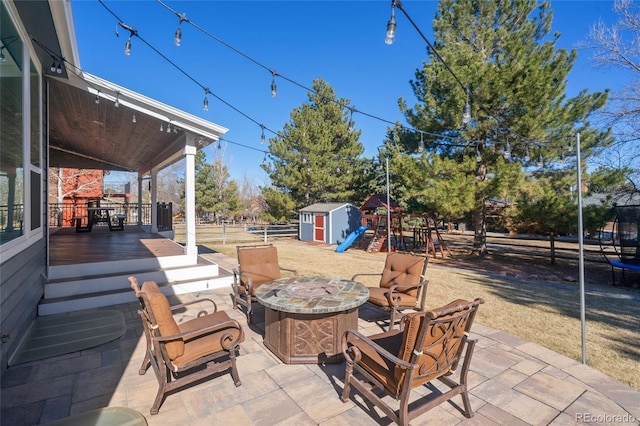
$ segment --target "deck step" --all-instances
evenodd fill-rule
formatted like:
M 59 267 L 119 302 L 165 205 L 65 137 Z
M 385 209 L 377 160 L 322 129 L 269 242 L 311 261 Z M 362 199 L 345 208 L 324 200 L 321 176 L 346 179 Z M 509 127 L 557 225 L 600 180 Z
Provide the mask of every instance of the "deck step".
M 176 255 L 171 256 L 129 259 L 123 259 L 116 262 L 101 262 L 85 263 L 66 265 L 50 266 L 48 276 L 50 281 L 54 281 L 68 279 L 83 276 L 88 276 L 105 275 L 111 273 L 114 269 L 114 264 L 118 264 L 116 270 L 122 273 L 131 273 L 142 270 L 173 268 L 198 264 L 200 259 L 198 255 Z
M 115 305 L 125 303 L 135 302 L 136 300 L 133 290 L 129 289 L 120 289 L 73 296 L 45 299 L 38 305 L 38 316 L 44 316 Z M 164 294 L 168 296 L 191 293 L 215 289 L 219 288 L 230 287 L 234 276 L 226 274 L 221 276 L 187 281 L 183 281 L 176 283 L 159 283 L 159 287 Z
M 90 276 L 85 276 L 74 279 L 60 280 L 45 284 L 44 289 L 44 299 L 89 294 L 104 291 L 124 289 L 130 290 L 129 276 L 134 275 L 140 283 L 147 281 L 155 281 L 159 283 L 176 282 L 209 277 L 215 277 L 219 275 L 219 269 L 218 265 L 212 263 L 207 265 L 196 265 L 177 268 L 132 271 L 127 273 L 121 273 L 108 275 Z
M 191 256 L 190 263 L 182 256 L 170 256 L 175 259 L 160 258 L 152 259 L 136 259 L 137 269 L 127 265 L 123 266 L 121 261 L 74 265 L 68 269 L 75 269 L 75 275 L 59 269 L 54 279 L 45 284 L 44 297 L 38 307 L 38 314 L 42 316 L 131 302 L 136 300 L 128 280 L 128 276 L 135 276 L 141 285 L 144 281 L 156 281 L 166 295 L 191 293 L 230 286 L 233 280 L 233 273 L 200 256 Z

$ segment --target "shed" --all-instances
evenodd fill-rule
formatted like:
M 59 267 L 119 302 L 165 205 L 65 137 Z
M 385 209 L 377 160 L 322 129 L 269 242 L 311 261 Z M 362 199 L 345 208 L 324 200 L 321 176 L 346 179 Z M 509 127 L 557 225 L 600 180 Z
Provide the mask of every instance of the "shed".
M 360 226 L 361 218 L 360 211 L 358 207 L 349 203 L 316 203 L 299 210 L 300 216 L 299 239 L 303 241 L 323 242 L 329 244 L 339 244 L 344 241 L 346 237 Z

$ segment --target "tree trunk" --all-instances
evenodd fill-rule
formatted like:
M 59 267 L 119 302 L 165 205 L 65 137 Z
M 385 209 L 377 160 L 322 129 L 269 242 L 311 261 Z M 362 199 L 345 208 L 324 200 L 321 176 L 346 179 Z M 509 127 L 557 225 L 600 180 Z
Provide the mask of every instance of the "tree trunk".
M 474 236 L 473 251 L 479 255 L 482 256 L 487 253 L 486 232 L 486 213 L 484 200 L 481 200 L 480 205 L 481 207 L 476 209 L 474 212 Z
M 551 264 L 554 265 L 555 265 L 555 258 L 556 260 L 555 251 L 555 236 L 554 232 L 550 232 L 550 244 Z

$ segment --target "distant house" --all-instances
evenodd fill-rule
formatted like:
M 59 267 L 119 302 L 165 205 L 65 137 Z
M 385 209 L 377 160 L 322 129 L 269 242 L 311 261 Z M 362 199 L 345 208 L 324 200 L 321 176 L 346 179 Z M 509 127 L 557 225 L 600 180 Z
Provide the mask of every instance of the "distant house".
M 299 211 L 300 215 L 299 240 L 303 241 L 322 242 L 329 244 L 340 244 L 346 237 L 351 232 L 357 229 L 360 225 L 361 217 L 359 208 L 349 203 L 316 203 L 304 208 Z

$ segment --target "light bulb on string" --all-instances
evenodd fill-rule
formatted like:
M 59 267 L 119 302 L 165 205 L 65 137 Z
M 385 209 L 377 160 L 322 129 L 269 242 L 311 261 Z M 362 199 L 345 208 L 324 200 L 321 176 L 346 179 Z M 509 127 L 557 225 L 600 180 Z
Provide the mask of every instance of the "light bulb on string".
M 160 127 L 160 132 L 163 132 L 164 130 L 162 121 L 161 120 Z
M 264 144 L 265 142 L 265 136 L 264 129 L 265 129 L 264 125 L 260 125 L 261 129 L 261 144 Z
M 525 147 L 525 153 L 524 162 L 527 163 L 530 161 L 530 154 L 528 144 L 526 144 Z
M 540 147 L 539 152 L 539 157 L 537 163 L 537 167 L 542 168 L 544 166 L 544 162 L 542 154 L 542 150 Z
M 462 120 L 465 125 L 469 123 L 471 120 L 471 110 L 469 100 L 469 90 L 470 89 L 466 88 L 466 101 L 464 106 Z
M 277 88 L 275 80 L 275 75 L 278 74 L 274 71 L 272 71 L 271 93 L 272 98 L 277 96 Z
M 186 17 L 186 13 L 181 13 L 183 14 L 177 14 L 179 18 L 179 23 L 176 31 L 174 35 L 174 42 L 175 46 L 179 47 L 181 45 L 181 41 L 182 35 L 181 26 L 182 22 L 189 20 Z
M 209 102 L 206 93 L 203 102 L 203 109 L 204 111 L 208 111 L 209 109 Z
M 420 141 L 418 147 L 418 153 L 422 153 L 424 151 L 425 145 L 424 147 L 423 133 L 424 132 L 420 131 Z
M 482 158 L 480 150 L 480 144 L 478 143 L 476 143 L 476 160 L 479 164 L 480 163 L 482 162 Z
M 119 96 L 120 92 L 116 92 L 116 98 L 115 96 L 114 106 L 117 108 L 119 108 L 120 104 L 119 100 Z
M 95 103 L 98 104 L 100 103 L 100 96 L 99 98 L 100 91 L 98 90 L 95 97 Z
M 167 131 L 167 133 L 171 133 L 171 124 L 170 121 L 167 125 L 166 133 Z
M 392 10 L 390 19 L 387 24 L 387 26 L 385 38 L 385 42 L 388 46 L 389 45 L 393 44 L 395 37 L 396 28 L 395 11 L 395 7 L 392 3 Z
M 136 123 L 137 121 L 136 117 L 135 112 L 133 112 L 132 117 L 132 123 Z
M 509 160 L 511 157 L 512 152 L 511 151 L 511 147 L 509 142 L 507 141 L 504 148 L 502 152 L 502 154 L 505 160 Z

